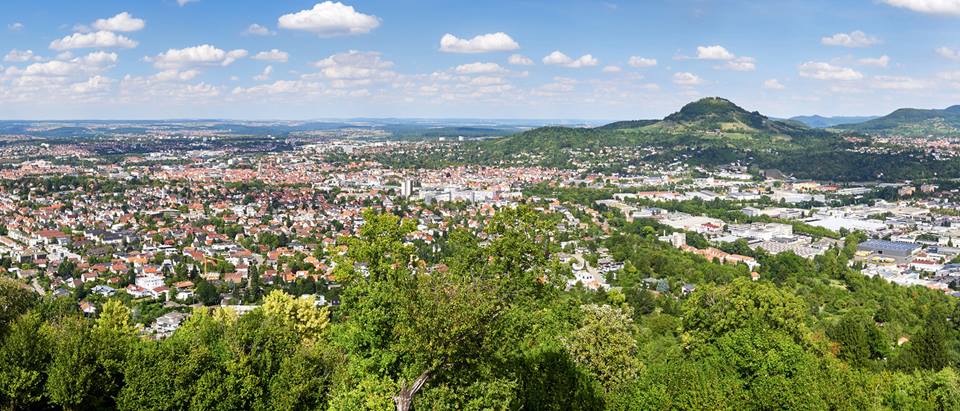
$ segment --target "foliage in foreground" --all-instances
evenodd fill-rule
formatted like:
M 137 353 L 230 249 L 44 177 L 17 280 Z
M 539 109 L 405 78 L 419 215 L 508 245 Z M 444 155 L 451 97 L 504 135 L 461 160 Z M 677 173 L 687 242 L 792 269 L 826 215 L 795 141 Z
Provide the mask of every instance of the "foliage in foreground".
M 639 222 L 626 225 L 607 244 L 616 258 L 627 264 L 615 281 L 619 288 L 608 292 L 563 291 L 569 268 L 556 260 L 553 223 L 526 207 L 499 212 L 479 236 L 458 230 L 450 236 L 448 257 L 439 265 L 419 264 L 404 239 L 412 224 L 391 215 L 366 214 L 366 224 L 337 265 L 337 277 L 343 283 L 342 305 L 332 312 L 278 291 L 266 297 L 264 306 L 242 317 L 224 309 L 196 311 L 172 337 L 158 341 L 141 339 L 127 309 L 117 301 L 107 302 L 96 319 L 79 317 L 74 306 L 55 300 L 39 301 L 13 281 L 0 280 L 0 333 L 0 399 L 9 409 L 328 409 L 343 410 L 374 409 L 960 409 L 960 379 L 956 367 L 960 332 L 957 303 L 929 290 L 897 287 L 861 277 L 841 264 L 845 249 L 810 262 L 789 256 L 763 257 L 763 281 L 751 282 L 745 270 L 692 257 L 656 242 Z M 687 297 L 676 291 L 678 282 L 694 282 L 699 288 Z M 900 347 L 894 341 L 903 334 L 911 340 Z M 649 290 L 645 278 L 661 279 Z

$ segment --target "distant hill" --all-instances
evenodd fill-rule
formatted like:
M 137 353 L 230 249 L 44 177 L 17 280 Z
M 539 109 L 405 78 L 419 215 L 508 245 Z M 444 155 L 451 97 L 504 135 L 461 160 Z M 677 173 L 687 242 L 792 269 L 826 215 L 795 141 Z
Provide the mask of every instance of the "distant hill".
M 795 137 L 832 135 L 824 131 L 811 129 L 800 123 L 774 120 L 756 112 L 750 112 L 723 98 L 709 97 L 688 104 L 662 120 L 638 120 L 617 122 L 594 128 L 542 127 L 492 141 L 489 148 L 501 152 L 540 152 L 549 153 L 559 149 L 572 148 L 593 148 L 607 146 L 620 146 L 670 143 L 748 146 L 762 142 L 776 141 L 780 143 L 791 141 Z
M 826 128 L 844 124 L 855 124 L 864 122 L 878 118 L 878 116 L 844 116 L 828 117 L 817 115 L 810 116 L 798 116 L 792 117 L 788 120 L 801 123 L 807 126 L 817 128 Z
M 923 109 L 905 108 L 899 109 L 885 116 L 857 124 L 846 124 L 838 125 L 834 128 L 844 130 L 850 130 L 873 134 L 890 135 L 899 135 L 913 137 L 936 137 L 960 134 L 960 104 L 943 109 Z
M 755 111 L 750 112 L 723 98 L 717 97 L 708 97 L 685 105 L 679 111 L 668 116 L 661 121 L 651 125 L 647 128 L 671 132 L 730 133 L 788 135 L 798 132 L 803 132 L 808 128 L 803 125 L 771 119 Z

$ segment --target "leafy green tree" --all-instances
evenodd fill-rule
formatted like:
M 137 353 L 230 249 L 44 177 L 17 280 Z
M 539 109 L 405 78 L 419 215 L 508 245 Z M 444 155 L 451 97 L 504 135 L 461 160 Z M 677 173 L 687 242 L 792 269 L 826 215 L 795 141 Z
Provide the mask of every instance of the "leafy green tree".
M 638 330 L 634 324 L 630 310 L 615 308 L 608 305 L 585 305 L 580 307 L 583 314 L 581 325 L 567 338 L 566 345 L 574 361 L 589 372 L 608 392 L 635 379 L 640 369 L 640 364 L 636 357 L 638 346 L 636 336 Z
M 829 337 L 840 343 L 838 357 L 855 366 L 861 367 L 867 365 L 870 360 L 877 360 L 886 357 L 888 349 L 882 334 L 871 319 L 852 314 L 847 314 L 838 323 L 826 330 Z
M 11 410 L 41 408 L 45 400 L 43 387 L 46 381 L 46 366 L 50 359 L 51 351 L 50 331 L 43 319 L 37 312 L 31 312 L 22 316 L 15 321 L 0 346 L 0 397 Z
M 4 335 L 10 323 L 25 313 L 37 303 L 36 294 L 26 286 L 12 279 L 4 277 L 0 277 L 0 336 Z

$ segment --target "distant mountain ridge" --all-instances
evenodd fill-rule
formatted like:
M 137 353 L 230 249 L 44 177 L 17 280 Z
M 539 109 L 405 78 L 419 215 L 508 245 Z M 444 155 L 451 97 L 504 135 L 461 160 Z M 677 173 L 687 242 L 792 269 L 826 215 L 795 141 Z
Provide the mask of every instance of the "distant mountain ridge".
M 831 116 L 831 117 L 816 115 L 809 116 L 794 116 L 788 120 L 802 123 L 810 127 L 819 128 L 826 128 L 840 125 L 861 123 L 878 118 L 880 116 Z
M 951 136 L 960 134 L 960 105 L 955 105 L 944 109 L 927 109 L 901 108 L 885 116 L 857 124 L 847 124 L 837 125 L 836 129 L 857 131 L 871 134 L 892 135 L 899 135 L 911 137 L 934 137 Z

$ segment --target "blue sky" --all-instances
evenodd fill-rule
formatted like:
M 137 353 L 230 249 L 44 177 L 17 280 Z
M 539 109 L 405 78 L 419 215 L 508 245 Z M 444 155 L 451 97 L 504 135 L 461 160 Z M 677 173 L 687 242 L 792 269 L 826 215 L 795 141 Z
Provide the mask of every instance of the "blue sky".
M 774 116 L 883 114 L 899 107 L 944 107 L 960 103 L 960 0 L 727 1 L 691 0 L 610 1 L 565 0 L 413 1 L 392 0 L 343 2 L 236 0 L 200 0 L 76 1 L 8 0 L 0 4 L 0 119 L 164 118 L 307 119 L 357 117 L 548 118 L 557 119 L 629 119 L 662 117 L 695 98 L 717 95 L 729 98 L 746 108 Z

